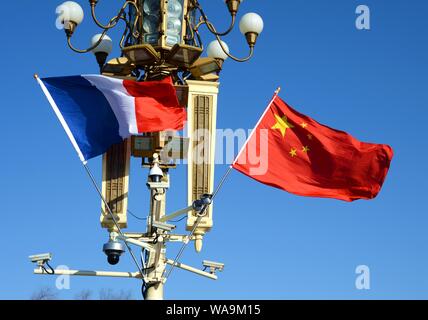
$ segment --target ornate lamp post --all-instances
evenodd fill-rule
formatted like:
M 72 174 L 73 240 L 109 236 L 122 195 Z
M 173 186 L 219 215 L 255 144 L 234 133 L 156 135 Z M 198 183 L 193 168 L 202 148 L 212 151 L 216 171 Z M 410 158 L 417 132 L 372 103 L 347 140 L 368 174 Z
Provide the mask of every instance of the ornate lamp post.
M 106 33 L 123 21 L 124 27 L 123 35 L 119 43 L 123 56 L 129 59 L 126 63 L 134 65 L 130 75 L 137 76 L 144 75 L 144 79 L 149 79 L 159 74 L 184 73 L 185 79 L 193 77 L 188 72 L 203 52 L 204 46 L 199 31 L 204 24 L 215 37 L 217 43 L 226 56 L 240 62 L 247 61 L 252 57 L 257 38 L 263 29 L 263 20 L 256 13 L 249 13 L 243 16 L 239 25 L 241 31 L 246 37 L 250 52 L 247 57 L 240 59 L 230 54 L 227 45 L 220 39 L 234 29 L 238 9 L 243 0 L 225 0 L 231 17 L 230 27 L 224 32 L 219 32 L 208 18 L 198 0 L 137 0 L 125 1 L 117 15 L 110 19 L 107 24 L 103 24 L 97 19 L 96 10 L 99 0 L 89 0 L 92 17 L 96 25 L 102 29 L 102 33 L 93 38 L 90 47 L 83 50 L 75 48 L 72 43 L 72 38 L 78 26 L 83 20 L 84 15 L 83 10 L 77 2 L 69 1 L 64 2 L 57 10 L 66 33 L 68 44 L 73 51 L 80 53 L 94 52 L 100 56 L 100 52 L 109 53 L 111 40 Z M 211 58 L 218 58 L 218 50 L 212 53 Z M 100 57 L 96 60 L 103 66 L 105 62 Z
M 98 20 L 96 13 L 100 0 L 89 0 L 92 19 L 101 30 L 99 34 L 94 35 L 89 48 L 81 49 L 74 47 L 72 40 L 84 16 L 84 11 L 77 2 L 67 1 L 57 8 L 60 23 L 64 26 L 69 48 L 78 53 L 94 53 L 102 75 L 134 79 L 138 81 L 148 81 L 171 76 L 176 86 L 179 99 L 188 111 L 188 131 L 190 135 L 187 139 L 174 137 L 165 140 L 165 133 L 148 134 L 137 136 L 111 148 L 103 157 L 103 176 L 102 193 L 108 204 L 102 204 L 101 225 L 109 230 L 110 237 L 104 248 L 111 264 L 116 264 L 123 250 L 118 239 L 141 246 L 144 252 L 142 260 L 143 268 L 144 292 L 146 299 L 162 299 L 166 266 L 179 267 L 212 278 L 216 276 L 178 263 L 179 256 L 173 261 L 165 258 L 165 242 L 170 241 L 194 241 L 196 250 L 201 252 L 203 235 L 213 227 L 212 206 L 201 217 L 194 202 L 207 194 L 212 194 L 214 186 L 214 160 L 217 102 L 220 72 L 227 57 L 239 62 L 248 61 L 253 55 L 257 39 L 263 29 L 263 21 L 259 15 L 252 13 L 244 15 L 239 24 L 240 31 L 244 35 L 249 48 L 249 55 L 240 59 L 231 54 L 228 45 L 221 39 L 233 30 L 236 24 L 238 10 L 243 0 L 225 0 L 230 16 L 230 26 L 223 32 L 219 32 L 208 18 L 198 0 L 136 0 L 124 1 L 117 14 L 104 24 Z M 130 156 L 141 157 L 144 166 L 150 168 L 147 184 L 150 190 L 150 211 L 147 232 L 136 234 L 126 234 L 127 238 L 117 229 L 127 227 L 127 208 Z M 169 216 L 165 215 L 166 192 L 170 184 L 168 170 L 175 167 L 170 158 L 163 156 L 166 146 L 172 141 L 178 141 L 179 147 L 188 144 L 188 208 Z M 169 234 L 173 226 L 165 224 L 171 217 L 187 213 L 187 230 L 192 231 L 188 237 Z M 119 44 L 121 56 L 108 61 L 108 55 L 112 52 L 113 42 L 107 33 L 120 24 L 124 27 Z M 201 27 L 206 27 L 215 38 L 207 47 L 207 57 L 201 57 L 205 48 L 200 32 Z M 195 132 L 202 132 L 205 145 L 203 152 L 193 152 L 200 138 Z M 111 209 L 117 223 L 108 214 L 107 209 Z M 217 267 L 208 263 L 212 271 Z

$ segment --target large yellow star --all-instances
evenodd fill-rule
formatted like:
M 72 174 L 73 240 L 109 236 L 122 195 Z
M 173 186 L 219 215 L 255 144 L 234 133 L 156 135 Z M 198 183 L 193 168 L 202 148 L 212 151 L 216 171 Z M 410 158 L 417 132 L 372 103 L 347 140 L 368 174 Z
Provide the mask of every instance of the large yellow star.
M 276 114 L 275 113 L 275 117 L 277 121 L 276 123 L 271 129 L 279 129 L 283 137 L 285 137 L 286 133 L 286 130 L 289 129 L 294 128 L 294 126 L 288 122 L 287 117 L 284 115 L 282 118 Z

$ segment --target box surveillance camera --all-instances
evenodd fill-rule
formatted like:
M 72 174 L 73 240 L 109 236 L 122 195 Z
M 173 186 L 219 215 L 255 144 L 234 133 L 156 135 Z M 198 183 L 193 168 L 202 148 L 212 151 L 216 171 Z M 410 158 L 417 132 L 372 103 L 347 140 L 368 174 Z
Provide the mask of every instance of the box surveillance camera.
M 224 263 L 215 262 L 206 260 L 203 261 L 203 266 L 210 269 L 212 272 L 216 270 L 221 271 L 223 271 L 224 267 Z
M 34 263 L 43 263 L 51 260 L 52 258 L 52 254 L 50 253 L 46 253 L 42 254 L 38 254 L 29 256 L 30 261 Z

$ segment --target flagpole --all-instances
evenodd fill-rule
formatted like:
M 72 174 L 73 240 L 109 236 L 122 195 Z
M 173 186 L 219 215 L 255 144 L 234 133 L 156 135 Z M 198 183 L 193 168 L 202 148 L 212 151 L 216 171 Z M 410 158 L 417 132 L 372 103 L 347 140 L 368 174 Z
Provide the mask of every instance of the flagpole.
M 274 95 L 270 102 L 264 111 L 262 115 L 254 127 L 255 128 L 257 128 L 260 123 L 271 106 L 279 94 L 281 90 L 281 87 L 279 87 L 275 90 Z M 246 141 L 241 148 L 238 154 L 235 158 L 231 165 L 232 168 L 234 166 L 241 155 L 243 151 L 252 137 L 255 131 L 254 128 L 253 130 Z
M 87 161 L 83 155 L 69 127 L 50 93 L 42 81 L 37 74 L 34 74 L 34 77 L 42 89 L 50 104 L 61 124 L 73 146 L 78 154 L 79 157 L 87 174 L 96 190 L 102 200 L 120 235 L 124 236 L 124 235 L 109 205 L 103 195 L 96 182 L 94 177 L 87 164 Z M 138 262 L 133 252 L 128 243 L 124 241 L 126 247 L 139 271 L 142 280 L 144 281 L 144 275 L 143 271 Z
M 190 233 L 188 234 L 187 239 L 191 239 L 200 223 L 201 223 L 202 219 L 205 215 L 205 213 L 209 206 L 212 202 L 215 198 L 222 187 L 227 178 L 230 174 L 233 168 L 230 164 L 228 169 L 221 179 L 219 183 L 214 191 L 211 195 L 210 200 L 211 198 L 211 203 L 204 205 L 202 209 L 198 214 L 198 216 Z M 171 266 L 167 272 L 165 270 L 165 275 L 163 278 L 163 282 L 165 283 L 177 265 L 183 253 L 189 242 L 188 241 L 183 243 L 183 244 L 176 256 Z
M 87 161 L 83 162 L 83 166 L 92 183 L 98 194 L 102 200 L 113 222 L 116 227 L 119 234 L 124 238 L 126 238 L 118 223 L 118 222 L 111 209 L 108 203 L 97 184 L 95 179 L 93 175 L 86 162 Z M 144 281 L 144 275 L 143 270 L 140 266 L 132 250 L 127 241 L 123 241 L 127 249 L 130 254 L 133 261 L 137 267 L 139 273 L 140 273 L 142 281 Z
M 235 159 L 233 163 L 229 166 L 227 170 L 223 175 L 214 191 L 211 196 L 211 203 L 217 195 L 224 184 L 227 178 L 230 174 L 232 172 L 233 166 L 240 155 L 251 138 L 254 131 L 254 129 L 245 143 L 241 149 L 238 155 Z M 164 284 L 170 276 L 176 266 L 189 242 L 184 242 L 178 253 L 175 258 L 168 271 L 165 271 L 163 278 Z M 206 204 L 203 208 L 198 214 L 198 216 L 191 231 L 187 237 L 191 239 L 197 228 L 201 222 L 204 215 L 210 204 Z M 282 88 L 278 87 L 274 94 L 274 95 L 263 114 L 256 125 L 255 128 L 257 127 L 264 116 L 269 109 L 276 97 L 278 96 L 281 89 Z

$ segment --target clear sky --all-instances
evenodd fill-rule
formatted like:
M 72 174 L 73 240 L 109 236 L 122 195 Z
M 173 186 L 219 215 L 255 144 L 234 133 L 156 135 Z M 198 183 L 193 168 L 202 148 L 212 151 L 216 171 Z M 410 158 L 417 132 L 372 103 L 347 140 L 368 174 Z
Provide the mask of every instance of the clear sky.
M 298 110 L 329 126 L 347 131 L 363 141 L 390 144 L 395 150 L 395 157 L 382 191 L 376 200 L 349 203 L 333 200 L 298 197 L 263 185 L 236 172 L 231 175 L 218 197 L 215 206 L 215 227 L 205 238 L 204 251 L 197 255 L 190 246 L 182 261 L 199 267 L 203 258 L 223 262 L 227 265 L 217 283 L 177 269 L 167 283 L 166 299 L 319 299 L 428 298 L 428 236 L 426 160 L 428 156 L 426 140 L 428 52 L 426 37 L 428 29 L 428 5 L 427 1 L 343 0 L 312 0 L 254 1 L 248 0 L 243 3 L 240 13 L 255 11 L 264 17 L 265 29 L 257 44 L 255 58 L 245 65 L 226 61 L 222 74 L 218 118 L 218 128 L 252 128 L 278 85 L 282 85 L 281 97 Z M 4 1 L 0 30 L 2 71 L 1 92 L 1 117 L 2 155 L 0 159 L 2 203 L 2 250 L 0 280 L 0 299 L 26 299 L 41 287 L 55 287 L 55 278 L 35 276 L 27 256 L 34 253 L 54 252 L 53 264 L 83 269 L 134 271 L 129 254 L 123 256 L 119 265 L 110 268 L 101 249 L 108 235 L 99 225 L 100 201 L 92 187 L 76 155 L 32 75 L 37 72 L 42 76 L 55 76 L 98 73 L 93 54 L 79 55 L 67 50 L 64 33 L 55 28 L 55 11 L 58 1 L 27 1 Z M 91 289 L 96 297 L 100 289 L 131 290 L 134 298 L 140 298 L 140 284 L 137 280 L 117 279 L 72 278 L 71 289 L 58 292 L 60 298 L 72 298 L 82 290 Z M 132 168 L 130 209 L 143 217 L 148 213 L 148 193 L 144 184 L 147 172 L 140 169 L 138 160 L 134 159 Z M 168 191 L 168 212 L 185 206 L 185 166 L 171 173 L 172 188 Z M 76 45 L 83 47 L 97 31 L 88 14 L 88 1 L 79 0 L 87 16 L 75 34 Z M 221 28 L 228 24 L 226 9 L 221 1 L 201 0 L 210 18 Z M 371 10 L 371 31 L 361 31 L 355 28 L 355 10 L 358 4 L 367 4 Z M 367 265 L 371 272 L 371 290 L 361 291 L 355 287 L 357 265 Z M 232 51 L 239 55 L 246 55 L 246 42 L 236 29 L 226 40 Z M 100 1 L 100 16 L 105 20 L 116 11 L 118 1 Z M 129 216 L 129 231 L 145 230 L 145 224 Z M 100 157 L 88 163 L 100 180 Z M 216 166 L 217 179 L 225 172 L 227 166 Z M 168 246 L 169 257 L 173 257 L 178 247 Z M 114 40 L 119 41 L 118 30 L 110 34 Z M 213 39 L 204 33 L 205 43 Z

